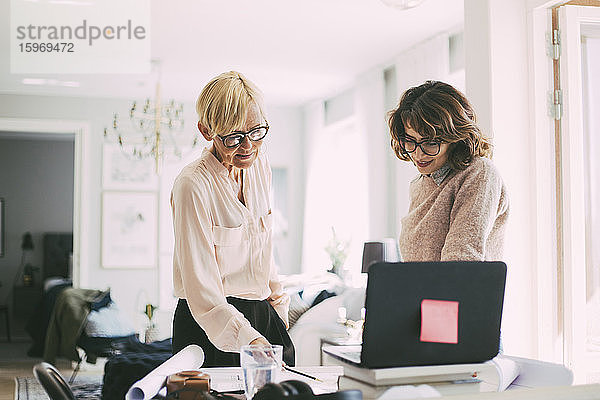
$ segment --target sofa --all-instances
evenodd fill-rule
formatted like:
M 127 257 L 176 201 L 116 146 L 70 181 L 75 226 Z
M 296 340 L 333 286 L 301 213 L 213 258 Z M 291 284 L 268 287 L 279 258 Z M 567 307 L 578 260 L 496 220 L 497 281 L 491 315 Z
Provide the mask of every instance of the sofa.
M 304 286 L 296 286 L 290 285 L 290 279 L 284 280 L 284 285 L 292 300 L 290 306 L 290 326 L 289 333 L 295 346 L 297 366 L 312 366 L 320 364 L 320 357 L 321 339 L 332 337 L 346 336 L 348 329 L 342 324 L 338 322 L 339 316 L 338 310 L 343 306 L 346 310 L 346 318 L 353 320 L 359 320 L 361 316 L 361 310 L 364 306 L 365 294 L 365 287 L 348 287 L 334 274 L 328 273 L 324 275 L 300 278 L 298 282 L 304 282 Z M 333 295 L 311 306 L 311 300 L 323 293 L 323 290 Z M 299 307 L 302 315 L 296 315 Z

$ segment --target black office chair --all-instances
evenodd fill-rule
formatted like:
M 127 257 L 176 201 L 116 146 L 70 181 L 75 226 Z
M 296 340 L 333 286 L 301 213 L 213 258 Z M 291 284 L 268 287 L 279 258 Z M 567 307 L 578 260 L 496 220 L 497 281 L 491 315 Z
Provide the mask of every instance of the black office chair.
M 51 400 L 75 400 L 75 397 L 70 387 L 66 382 L 58 370 L 52 365 L 45 362 L 37 363 L 33 368 L 33 373 L 39 383 L 40 383 Z
M 69 379 L 69 384 L 73 384 L 74 381 L 80 369 L 82 361 L 85 361 L 91 364 L 95 364 L 98 357 L 109 358 L 121 353 L 131 347 L 133 343 L 138 341 L 134 334 L 133 335 L 122 337 L 88 337 L 83 331 L 76 343 L 76 345 L 84 351 L 84 353 L 77 363 Z
M 93 381 L 83 382 L 70 386 L 65 380 L 58 370 L 53 365 L 43 362 L 34 366 L 33 371 L 34 375 L 43 388 L 46 393 L 51 400 L 65 400 L 97 398 L 101 398 L 102 386 L 104 385 L 99 381 L 97 382 Z

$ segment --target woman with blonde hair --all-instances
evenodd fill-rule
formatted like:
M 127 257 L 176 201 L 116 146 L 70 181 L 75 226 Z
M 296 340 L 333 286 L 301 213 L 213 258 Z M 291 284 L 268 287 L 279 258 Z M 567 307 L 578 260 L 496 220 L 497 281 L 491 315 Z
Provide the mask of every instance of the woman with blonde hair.
M 402 95 L 398 107 L 390 112 L 388 121 L 391 135 L 391 146 L 400 160 L 413 162 L 420 174 L 410 185 L 409 193 L 410 201 L 408 214 L 403 218 L 399 244 L 403 261 L 478 261 L 502 259 L 505 227 L 509 212 L 508 198 L 503 181 L 491 160 L 492 148 L 490 139 L 485 136 L 477 125 L 474 110 L 464 95 L 453 87 L 443 82 L 428 81 L 423 84 L 409 89 Z
M 200 344 L 205 354 L 204 367 L 227 366 L 239 366 L 239 349 L 244 344 L 278 344 L 284 347 L 283 360 L 289 365 L 294 365 L 294 348 L 287 331 L 289 297 L 282 291 L 273 257 L 272 220 L 270 200 L 271 176 L 270 166 L 261 148 L 269 129 L 260 92 L 254 84 L 238 72 L 230 71 L 213 78 L 203 89 L 197 100 L 198 128 L 204 138 L 213 144 L 198 159 L 185 167 L 175 180 L 171 195 L 171 201 L 175 239 L 173 267 L 174 291 L 179 299 L 173 322 L 173 354 L 190 344 Z

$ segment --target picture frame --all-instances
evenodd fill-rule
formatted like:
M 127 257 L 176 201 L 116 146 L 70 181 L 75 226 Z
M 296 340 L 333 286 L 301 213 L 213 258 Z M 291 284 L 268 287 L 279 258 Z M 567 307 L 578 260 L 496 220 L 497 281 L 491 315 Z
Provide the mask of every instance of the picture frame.
M 5 253 L 5 199 L 0 197 L 0 257 L 4 257 Z
M 157 264 L 158 249 L 158 202 L 156 192 L 121 192 L 105 191 L 102 195 L 102 267 L 107 268 L 155 268 Z
M 158 186 L 158 177 L 155 171 L 155 158 L 136 159 L 126 154 L 127 146 L 123 150 L 119 144 L 111 143 L 104 143 L 103 148 L 102 181 L 104 190 L 123 190 L 148 191 L 157 190 Z

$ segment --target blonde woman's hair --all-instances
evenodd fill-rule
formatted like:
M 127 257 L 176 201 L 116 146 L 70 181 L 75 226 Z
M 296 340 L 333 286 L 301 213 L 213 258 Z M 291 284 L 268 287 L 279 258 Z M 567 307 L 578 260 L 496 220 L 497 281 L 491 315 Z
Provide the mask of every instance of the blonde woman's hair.
M 436 140 L 450 144 L 448 160 L 451 167 L 458 170 L 463 170 L 469 166 L 476 156 L 492 158 L 492 146 L 491 139 L 481 131 L 476 122 L 476 118 L 472 105 L 462 93 L 450 85 L 439 81 L 427 81 L 423 84 L 409 89 L 403 94 L 397 107 L 389 113 L 388 123 L 390 131 L 392 148 L 400 160 L 411 161 L 410 156 L 402 147 L 401 143 L 406 134 L 407 126 L 411 128 L 425 138 L 429 140 Z
M 265 118 L 262 94 L 256 85 L 239 72 L 230 71 L 221 74 L 212 79 L 202 90 L 196 102 L 196 109 L 200 124 L 209 130 L 213 137 L 218 134 L 225 135 L 233 131 L 243 129 L 245 124 L 248 110 L 252 104 L 256 104 L 262 117 Z

